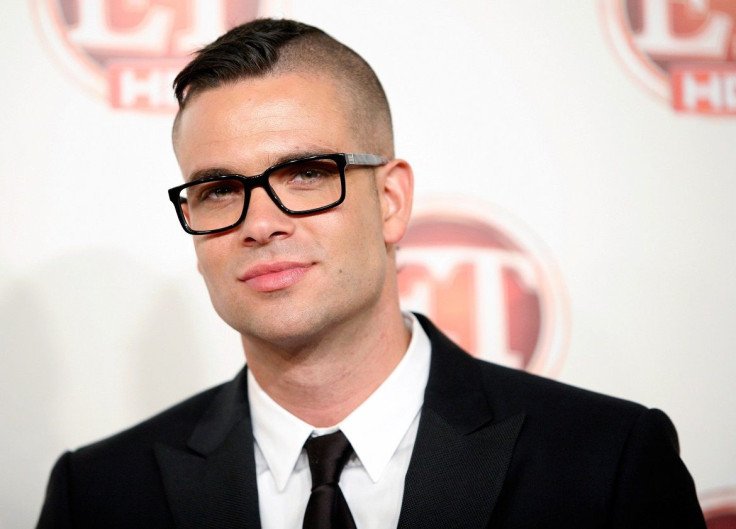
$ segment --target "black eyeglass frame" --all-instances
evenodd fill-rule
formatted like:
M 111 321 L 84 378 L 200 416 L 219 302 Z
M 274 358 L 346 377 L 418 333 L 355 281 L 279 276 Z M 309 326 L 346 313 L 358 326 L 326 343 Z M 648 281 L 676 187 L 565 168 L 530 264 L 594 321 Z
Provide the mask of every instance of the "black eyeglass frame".
M 346 193 L 345 176 L 345 169 L 349 166 L 363 166 L 374 167 L 385 165 L 390 160 L 373 154 L 339 153 L 321 154 L 289 160 L 267 168 L 262 174 L 251 176 L 245 176 L 238 174 L 231 174 L 206 177 L 174 187 L 168 190 L 169 198 L 174 206 L 181 225 L 185 232 L 194 235 L 204 235 L 218 233 L 230 230 L 244 221 L 248 210 L 249 198 L 244 201 L 243 210 L 237 221 L 225 227 L 209 230 L 194 230 L 188 224 L 181 206 L 180 196 L 183 190 L 189 187 L 200 184 L 228 179 L 234 179 L 242 183 L 249 194 L 253 189 L 261 187 L 282 212 L 292 215 L 306 215 L 321 212 L 336 207 L 344 201 Z M 286 207 L 281 201 L 268 183 L 268 179 L 271 173 L 286 166 L 320 159 L 329 159 L 335 161 L 339 169 L 341 188 L 340 197 L 335 201 L 327 205 L 312 209 L 295 211 Z

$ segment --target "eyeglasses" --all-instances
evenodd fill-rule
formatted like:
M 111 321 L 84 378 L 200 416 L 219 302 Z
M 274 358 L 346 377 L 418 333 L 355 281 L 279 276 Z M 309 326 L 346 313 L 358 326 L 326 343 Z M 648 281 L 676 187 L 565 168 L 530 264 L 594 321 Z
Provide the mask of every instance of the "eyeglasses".
M 252 189 L 262 187 L 281 211 L 293 215 L 304 215 L 320 212 L 337 206 L 343 202 L 345 197 L 345 168 L 352 165 L 373 167 L 385 164 L 388 160 L 373 154 L 336 153 L 316 155 L 284 162 L 268 168 L 261 175 L 247 176 L 232 174 L 206 177 L 169 189 L 168 193 L 183 229 L 194 236 L 222 232 L 233 228 L 245 219 Z

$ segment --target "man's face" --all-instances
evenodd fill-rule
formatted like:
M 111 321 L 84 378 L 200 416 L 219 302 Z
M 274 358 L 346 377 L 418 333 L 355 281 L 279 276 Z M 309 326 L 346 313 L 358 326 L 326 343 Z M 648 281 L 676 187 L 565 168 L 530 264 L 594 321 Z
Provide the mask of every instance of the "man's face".
M 361 320 L 368 322 L 391 297 L 387 273 L 391 265 L 387 255 L 384 233 L 385 202 L 376 189 L 376 178 L 381 182 L 383 168 L 353 167 L 346 171 L 347 196 L 343 204 L 326 212 L 305 216 L 290 216 L 280 211 L 261 188 L 253 190 L 245 221 L 229 232 L 193 237 L 199 266 L 216 311 L 226 322 L 241 333 L 246 343 L 299 347 L 319 339 L 332 328 Z M 328 76 L 291 74 L 240 81 L 195 95 L 182 113 L 174 139 L 175 150 L 185 181 L 196 179 L 206 172 L 236 173 L 248 176 L 259 174 L 275 163 L 312 154 L 365 151 L 348 124 L 349 106 Z

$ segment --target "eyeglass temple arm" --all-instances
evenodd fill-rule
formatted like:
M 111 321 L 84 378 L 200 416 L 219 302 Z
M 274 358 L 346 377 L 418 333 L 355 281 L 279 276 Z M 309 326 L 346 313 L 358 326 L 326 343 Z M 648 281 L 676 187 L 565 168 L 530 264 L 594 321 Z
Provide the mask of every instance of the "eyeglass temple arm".
M 345 154 L 348 165 L 359 165 L 376 166 L 385 164 L 389 162 L 389 160 L 376 155 L 370 154 L 359 154 L 347 153 Z

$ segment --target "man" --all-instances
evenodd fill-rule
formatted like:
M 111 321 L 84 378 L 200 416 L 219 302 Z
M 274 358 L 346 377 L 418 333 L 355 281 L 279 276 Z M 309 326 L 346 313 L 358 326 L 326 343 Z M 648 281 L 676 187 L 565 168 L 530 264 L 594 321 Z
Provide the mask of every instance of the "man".
M 394 253 L 410 218 L 413 178 L 409 164 L 394 157 L 390 113 L 381 85 L 370 67 L 356 54 L 317 29 L 292 21 L 259 20 L 234 29 L 201 51 L 174 82 L 180 108 L 174 124 L 173 145 L 186 183 L 169 191 L 183 228 L 193 235 L 198 263 L 217 313 L 241 335 L 248 366 L 233 381 L 196 396 L 121 434 L 62 456 L 53 471 L 38 527 L 108 528 L 299 527 L 614 528 L 705 528 L 690 476 L 679 457 L 675 430 L 664 413 L 471 359 L 422 316 L 400 313 Z

